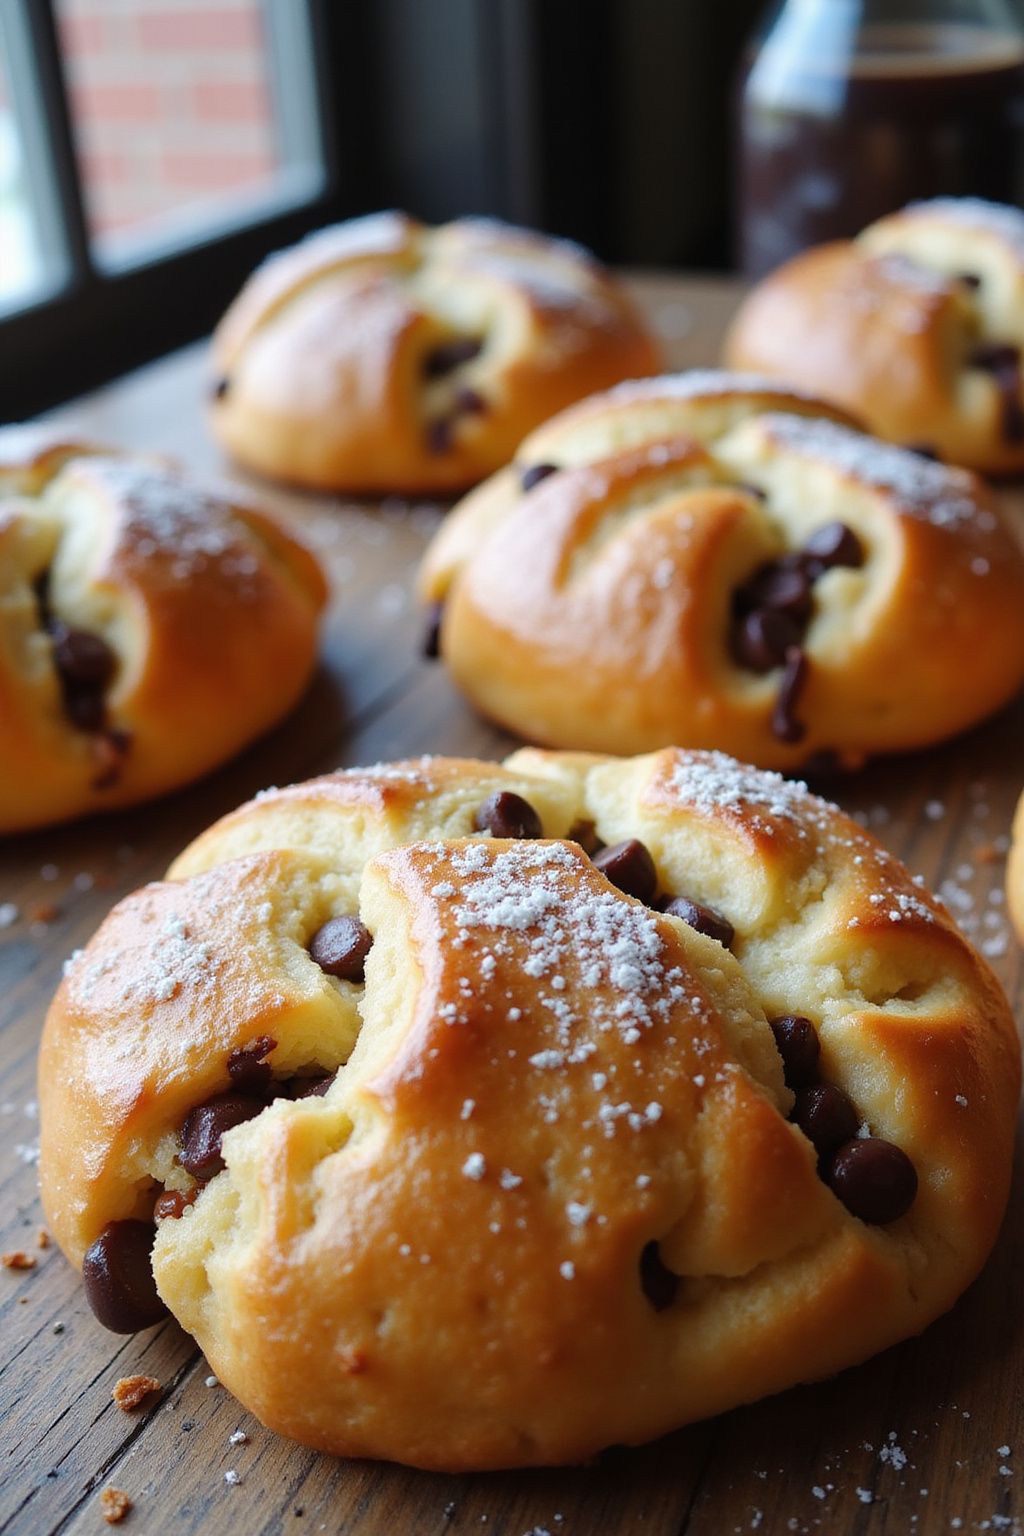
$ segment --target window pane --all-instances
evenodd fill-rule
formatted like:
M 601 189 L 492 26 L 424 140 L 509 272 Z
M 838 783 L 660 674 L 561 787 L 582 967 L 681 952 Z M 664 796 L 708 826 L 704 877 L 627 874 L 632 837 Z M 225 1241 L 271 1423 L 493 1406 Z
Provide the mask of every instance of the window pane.
M 29 195 L 23 146 L 9 89 L 9 72 L 2 42 L 0 40 L 0 308 L 6 309 L 37 296 L 47 285 L 47 271 L 34 212 Z
M 59 0 L 56 7 L 89 224 L 99 258 L 116 260 L 140 244 L 180 239 L 291 193 L 307 195 L 320 176 L 312 116 L 314 96 L 308 57 L 300 47 L 281 50 L 290 57 L 293 79 L 275 75 L 276 42 L 269 25 L 303 28 L 306 7 L 297 0 L 179 0 Z M 296 128 L 293 97 L 297 97 L 308 115 Z

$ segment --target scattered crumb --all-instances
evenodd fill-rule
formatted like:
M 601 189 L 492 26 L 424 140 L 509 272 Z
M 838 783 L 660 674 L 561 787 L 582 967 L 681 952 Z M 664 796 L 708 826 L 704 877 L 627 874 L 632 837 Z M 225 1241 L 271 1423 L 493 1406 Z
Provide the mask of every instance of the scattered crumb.
M 61 1321 L 56 1321 L 52 1327 L 52 1333 L 55 1335 L 60 1335 L 64 1333 L 66 1325 Z
M 248 1444 L 250 1439 L 247 1433 L 241 1429 L 238 1429 L 229 1436 L 229 1443 L 236 1445 Z
M 205 1378 L 205 1386 L 208 1388 L 212 1388 L 219 1385 L 218 1379 L 215 1375 L 211 1374 Z
M 7 1269 L 15 1271 L 24 1271 L 36 1268 L 37 1261 L 35 1257 L 21 1250 L 16 1250 L 0 1254 L 0 1265 Z
M 109 1524 L 117 1524 L 124 1520 L 133 1508 L 132 1499 L 122 1490 L 109 1486 L 101 1492 L 100 1501 L 104 1520 Z
M 118 1379 L 112 1391 L 113 1401 L 125 1412 L 130 1412 L 140 1407 L 145 1400 L 153 1394 L 161 1391 L 161 1383 L 156 1377 L 139 1374 Z
M 51 1241 L 50 1236 L 46 1228 L 40 1227 L 37 1232 L 36 1244 L 39 1249 L 44 1250 L 48 1249 Z
M 233 1469 L 229 1469 L 224 1474 L 224 1482 L 232 1486 L 237 1486 L 241 1484 L 242 1479 L 239 1473 Z

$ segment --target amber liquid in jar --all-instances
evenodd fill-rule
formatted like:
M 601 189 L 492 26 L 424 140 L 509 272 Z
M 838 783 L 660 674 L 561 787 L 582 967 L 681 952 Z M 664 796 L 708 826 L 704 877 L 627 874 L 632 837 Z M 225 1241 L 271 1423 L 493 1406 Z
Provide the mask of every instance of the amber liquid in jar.
M 915 199 L 939 195 L 970 195 L 1018 204 L 1024 191 L 1024 39 L 948 23 L 866 27 L 843 67 L 774 55 L 770 43 L 749 65 L 741 88 L 739 253 L 744 271 L 757 277 L 809 245 L 857 234 L 865 225 Z

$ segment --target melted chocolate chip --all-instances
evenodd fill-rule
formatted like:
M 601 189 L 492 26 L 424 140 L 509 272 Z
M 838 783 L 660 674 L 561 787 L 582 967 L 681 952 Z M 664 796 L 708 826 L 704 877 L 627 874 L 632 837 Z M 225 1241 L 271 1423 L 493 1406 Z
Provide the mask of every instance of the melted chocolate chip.
M 228 375 L 222 375 L 212 382 L 210 390 L 211 396 L 214 400 L 220 400 L 226 397 L 230 388 L 230 381 Z
M 679 1279 L 663 1262 L 658 1242 L 650 1241 L 642 1251 L 639 1263 L 640 1282 L 644 1295 L 655 1311 L 663 1311 L 671 1305 L 678 1291 Z
M 580 819 L 573 823 L 567 834 L 567 839 L 578 844 L 588 856 L 592 858 L 606 846 L 598 836 L 594 821 L 589 819 Z
M 166 1316 L 168 1310 L 158 1295 L 152 1270 L 151 1253 L 155 1229 L 151 1223 L 135 1220 L 111 1221 L 85 1253 L 82 1270 L 85 1293 L 92 1311 L 103 1326 L 116 1333 L 132 1333 L 154 1325 Z
M 425 659 L 434 660 L 440 656 L 440 648 L 441 632 L 444 608 L 442 602 L 436 602 L 428 608 L 421 646 L 421 654 Z
M 972 290 L 977 290 L 981 285 L 982 279 L 977 273 L 967 271 L 956 274 L 956 281 L 968 288 Z
M 249 1044 L 231 1051 L 227 1060 L 227 1070 L 233 1089 L 240 1093 L 254 1097 L 266 1097 L 270 1092 L 272 1081 L 272 1068 L 264 1058 L 276 1048 L 278 1042 L 272 1037 L 266 1035 L 257 1038 Z
M 864 550 L 861 541 L 850 527 L 839 521 L 833 521 L 817 529 L 806 542 L 802 551 L 808 573 L 813 580 L 825 571 L 837 567 L 859 568 L 864 563 Z
M 210 1180 L 225 1167 L 221 1151 L 223 1135 L 232 1128 L 257 1116 L 265 1106 L 262 1101 L 242 1094 L 229 1092 L 215 1097 L 191 1110 L 187 1116 L 181 1129 L 179 1161 L 189 1174 L 202 1183 Z
M 496 791 L 481 804 L 475 813 L 474 826 L 477 831 L 488 831 L 496 838 L 519 839 L 539 839 L 543 833 L 541 818 L 531 804 L 522 797 L 510 791 Z
M 337 1071 L 319 1076 L 294 1079 L 292 1083 L 292 1098 L 296 1100 L 317 1096 L 324 1096 L 336 1079 Z
M 57 620 L 51 629 L 55 663 L 63 681 L 70 685 L 92 686 L 102 688 L 110 682 L 116 667 L 116 658 L 111 648 L 102 637 L 86 630 L 70 627 Z
M 443 377 L 478 356 L 483 346 L 482 339 L 467 336 L 453 339 L 438 345 L 425 355 L 423 362 L 423 372 L 425 377 L 430 379 Z
M 185 1210 L 196 1201 L 199 1191 L 197 1187 L 187 1193 L 175 1190 L 163 1192 L 156 1200 L 153 1213 L 154 1221 L 158 1223 L 166 1219 L 179 1219 Z
M 829 1154 L 845 1142 L 856 1136 L 860 1118 L 849 1096 L 840 1088 L 833 1084 L 824 1083 L 801 1089 L 797 1093 L 792 1118 L 822 1156 Z
M 735 659 L 742 666 L 759 674 L 766 673 L 783 664 L 788 651 L 799 644 L 802 634 L 802 627 L 785 613 L 769 608 L 758 608 L 747 614 L 734 630 L 732 648 Z
M 807 657 L 801 648 L 793 647 L 787 652 L 784 671 L 771 719 L 771 729 L 776 738 L 786 743 L 797 743 L 804 737 L 807 728 L 795 718 L 795 711 L 805 684 L 808 671 Z
M 1008 442 L 1015 443 L 1024 440 L 1024 405 L 1021 400 L 1022 384 L 1020 350 L 1016 345 L 1009 343 L 986 343 L 975 348 L 968 358 L 968 365 L 992 373 L 1001 397 L 1001 422 L 1003 438 Z
M 787 555 L 760 567 L 737 595 L 739 611 L 744 612 L 756 609 L 769 609 L 787 616 L 803 626 L 809 618 L 812 607 L 811 583 L 800 555 Z
M 770 1020 L 770 1025 L 783 1065 L 786 1085 L 794 1090 L 812 1085 L 817 1077 L 820 1052 L 820 1044 L 817 1032 L 810 1020 L 803 1016 L 787 1015 Z
M 850 1140 L 836 1152 L 828 1171 L 828 1181 L 836 1194 L 851 1213 L 867 1223 L 883 1225 L 898 1219 L 909 1210 L 916 1196 L 919 1181 L 913 1163 L 899 1147 L 881 1138 L 865 1137 Z
M 484 414 L 488 409 L 487 401 L 479 392 L 467 386 L 462 386 L 456 392 L 454 398 L 454 405 L 458 414 Z
M 451 418 L 438 418 L 428 424 L 426 434 L 427 447 L 433 454 L 441 454 L 450 450 L 453 440 L 453 422 Z
M 94 735 L 91 744 L 95 772 L 90 785 L 95 791 L 110 788 L 118 783 L 124 762 L 132 746 L 132 734 L 127 730 L 111 727 Z
M 593 859 L 594 866 L 617 888 L 648 905 L 653 899 L 657 889 L 657 873 L 651 854 L 645 845 L 637 839 L 629 839 L 602 850 Z
M 767 498 L 767 494 L 764 489 L 752 483 L 742 482 L 736 487 L 741 491 L 753 497 L 759 501 L 765 501 Z
M 341 916 L 329 920 L 319 928 L 310 941 L 309 950 L 311 957 L 326 974 L 352 982 L 362 982 L 364 978 L 365 962 L 373 943 L 371 933 L 359 919 L 349 916 Z
M 726 918 L 712 908 L 696 902 L 688 898 L 676 896 L 666 900 L 661 909 L 668 914 L 678 918 L 697 931 L 717 941 L 726 948 L 731 948 L 735 935 L 734 927 Z
M 559 466 L 549 463 L 540 463 L 523 468 L 520 473 L 520 482 L 521 488 L 524 493 L 528 492 L 540 482 L 558 471 Z

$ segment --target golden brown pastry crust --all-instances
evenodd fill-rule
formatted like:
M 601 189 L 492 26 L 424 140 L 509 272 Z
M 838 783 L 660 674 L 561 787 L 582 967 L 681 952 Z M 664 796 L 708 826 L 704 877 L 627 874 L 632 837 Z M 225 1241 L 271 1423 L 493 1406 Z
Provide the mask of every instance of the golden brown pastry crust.
M 324 1450 L 458 1469 L 574 1460 L 844 1367 L 926 1325 L 967 1286 L 992 1246 L 1007 1196 L 1019 1081 L 1017 1032 L 996 981 L 941 908 L 869 834 L 803 788 L 712 754 L 669 751 L 630 761 L 523 750 L 502 766 L 437 758 L 339 774 L 266 794 L 210 829 L 177 860 L 167 880 L 124 900 L 70 967 L 46 1022 L 40 1064 L 42 1198 L 52 1230 L 74 1263 L 110 1220 L 147 1216 L 160 1184 L 189 1192 L 190 1178 L 173 1158 L 188 1109 L 228 1086 L 227 1053 L 270 1034 L 274 1075 L 343 1066 L 324 1098 L 280 1100 L 223 1138 L 227 1167 L 157 1233 L 153 1265 L 162 1298 L 200 1344 L 220 1380 L 272 1428 Z M 848 1091 L 872 1134 L 892 1140 L 915 1162 L 920 1190 L 908 1213 L 884 1227 L 858 1221 L 818 1177 L 813 1147 L 786 1118 L 793 1103 L 766 1018 L 805 1013 L 820 1032 L 823 1075 Z M 609 843 L 636 835 L 654 855 L 661 889 L 714 905 L 735 927 L 734 951 L 615 890 L 566 834 L 583 818 Z M 336 913 L 358 913 L 374 935 L 364 985 L 329 980 L 306 951 L 319 925 Z M 473 837 L 476 807 L 499 788 L 525 796 L 541 817 L 545 842 Z M 637 1264 L 652 1241 L 680 1281 L 674 1301 L 657 1311 L 643 1293 Z
M 571 402 L 621 379 L 656 371 L 658 352 L 621 287 L 582 248 L 489 220 L 468 218 L 432 230 L 398 213 L 386 213 L 328 228 L 274 257 L 255 273 L 220 323 L 212 350 L 219 385 L 210 408 L 213 431 L 225 448 L 252 470 L 305 486 L 354 492 L 450 492 L 464 489 L 508 461 L 526 432 Z M 481 341 L 480 353 L 430 375 L 430 359 L 442 345 Z
M 816 247 L 791 260 L 756 286 L 742 306 L 728 334 L 722 355 L 729 366 L 753 369 L 822 392 L 862 417 L 876 434 L 902 444 L 927 445 L 948 461 L 991 473 L 1017 473 L 1024 469 L 1024 398 L 1019 375 L 1009 386 L 1015 429 L 1006 428 L 1006 396 L 991 368 L 972 364 L 980 349 L 1024 346 L 1024 213 L 966 197 L 918 203 L 867 228 L 857 240 Z
M 269 517 L 252 507 L 203 491 L 166 469 L 121 457 L 81 456 L 78 443 L 41 448 L 20 429 L 0 436 L 0 455 L 12 484 L 38 488 L 39 496 L 0 498 L 0 821 L 0 831 L 18 830 L 138 802 L 183 785 L 232 756 L 286 713 L 305 688 L 315 660 L 317 617 L 327 594 L 322 573 L 312 556 Z M 59 624 L 97 636 L 112 654 L 117 667 L 105 693 L 106 716 L 101 728 L 75 725 L 63 693 L 54 637 Z
M 808 419 L 814 403 L 796 398 L 782 415 L 750 382 L 721 374 L 718 415 L 695 412 L 694 392 L 709 390 L 705 375 L 619 388 L 549 423 L 520 447 L 519 467 L 543 462 L 559 468 L 525 492 L 517 469 L 504 470 L 454 509 L 425 558 L 419 586 L 424 599 L 445 602 L 440 650 L 457 683 L 482 711 L 529 740 L 556 747 L 637 752 L 672 743 L 725 750 L 765 766 L 796 767 L 825 751 L 851 767 L 873 754 L 924 745 L 961 731 L 1006 702 L 1024 681 L 1024 559 L 987 490 L 971 474 L 935 465 L 825 419 Z M 860 541 L 862 564 L 829 570 L 813 584 L 813 612 L 802 642 L 807 668 L 795 711 L 802 735 L 783 741 L 774 725 L 782 665 L 759 674 L 735 657 L 732 616 L 739 592 L 763 564 L 797 552 L 817 529 L 835 520 L 844 523 Z

